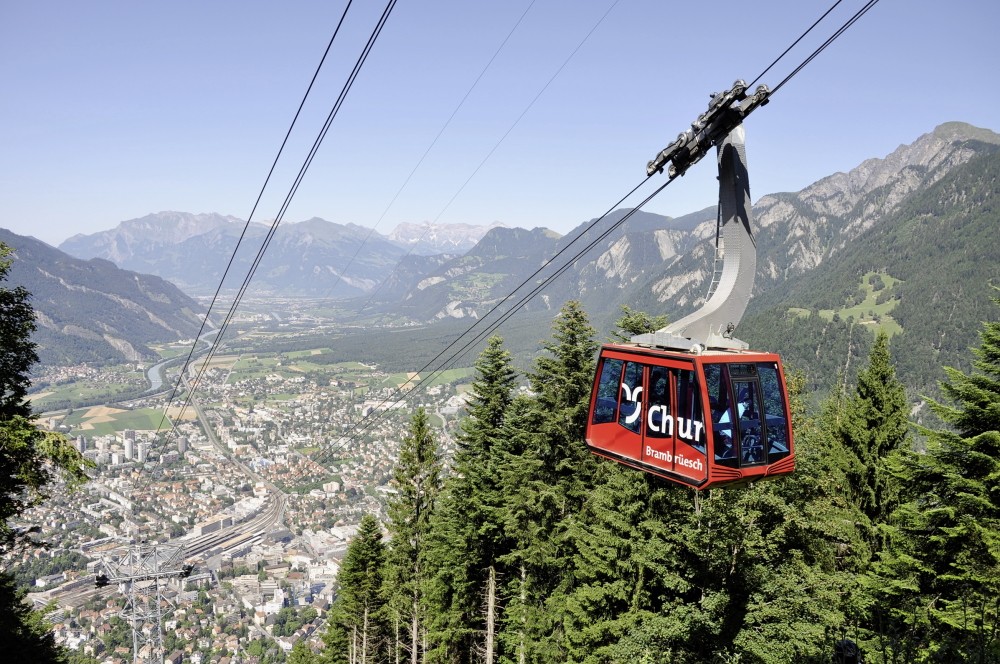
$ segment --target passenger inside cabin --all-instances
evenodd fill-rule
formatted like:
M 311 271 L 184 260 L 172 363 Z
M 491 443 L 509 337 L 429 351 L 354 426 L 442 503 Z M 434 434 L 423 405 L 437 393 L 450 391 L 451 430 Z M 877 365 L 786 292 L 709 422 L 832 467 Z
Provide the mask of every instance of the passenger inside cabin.
M 715 442 L 715 456 L 717 460 L 735 459 L 736 454 L 732 439 L 732 416 L 726 402 L 727 391 L 723 389 L 719 395 L 710 397 L 710 401 L 712 413 L 713 438 Z
M 765 462 L 761 431 L 761 424 L 756 403 L 757 399 L 757 391 L 753 382 L 740 382 L 733 383 L 738 386 L 739 402 L 738 410 L 739 414 L 739 426 L 742 455 L 742 465 L 754 465 Z

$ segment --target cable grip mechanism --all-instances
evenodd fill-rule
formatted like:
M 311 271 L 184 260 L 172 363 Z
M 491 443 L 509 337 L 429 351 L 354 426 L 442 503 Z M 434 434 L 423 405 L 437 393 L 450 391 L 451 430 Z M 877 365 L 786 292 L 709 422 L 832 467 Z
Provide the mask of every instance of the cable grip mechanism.
M 705 156 L 709 150 L 717 145 L 756 108 L 767 104 L 771 92 L 767 85 L 759 85 L 752 95 L 746 95 L 747 84 L 739 78 L 730 89 L 720 93 L 713 94 L 707 110 L 694 121 L 689 129 L 679 134 L 676 140 L 669 145 L 647 164 L 647 175 L 652 175 L 666 168 L 671 179 L 685 174 L 687 170 Z

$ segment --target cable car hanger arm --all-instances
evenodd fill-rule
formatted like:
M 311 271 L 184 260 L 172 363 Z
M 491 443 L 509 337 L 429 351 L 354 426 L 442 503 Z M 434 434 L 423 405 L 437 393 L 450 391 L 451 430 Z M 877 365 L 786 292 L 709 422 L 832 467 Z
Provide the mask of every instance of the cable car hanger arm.
M 717 280 L 713 279 L 708 299 L 697 311 L 655 332 L 632 337 L 631 342 L 641 345 L 698 352 L 705 348 L 745 350 L 749 345 L 732 337 L 750 299 L 756 268 L 756 248 L 751 227 L 751 207 L 742 121 L 750 112 L 767 103 L 770 90 L 763 84 L 751 95 L 746 95 L 746 84 L 738 79 L 731 89 L 713 96 L 708 109 L 684 132 L 647 165 L 647 173 L 651 175 L 666 168 L 671 179 L 682 175 L 714 146 L 718 148 L 719 192 L 716 251 L 722 258 L 722 268 Z

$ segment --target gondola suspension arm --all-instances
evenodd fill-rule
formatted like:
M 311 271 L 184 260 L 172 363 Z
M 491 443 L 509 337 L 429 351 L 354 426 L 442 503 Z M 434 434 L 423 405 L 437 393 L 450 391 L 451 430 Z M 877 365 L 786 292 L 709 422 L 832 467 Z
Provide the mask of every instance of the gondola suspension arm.
M 671 179 L 681 176 L 713 147 L 717 147 L 719 176 L 719 203 L 717 235 L 717 252 L 724 258 L 721 275 L 708 300 L 695 312 L 655 332 L 636 336 L 631 339 L 633 343 L 650 347 L 697 351 L 707 348 L 743 350 L 749 346 L 732 335 L 746 309 L 752 290 L 756 268 L 756 249 L 751 226 L 751 207 L 742 122 L 750 112 L 767 103 L 770 92 L 766 85 L 760 85 L 752 95 L 746 95 L 746 83 L 738 79 L 730 90 L 714 95 L 708 109 L 684 132 L 646 165 L 649 176 L 665 169 Z

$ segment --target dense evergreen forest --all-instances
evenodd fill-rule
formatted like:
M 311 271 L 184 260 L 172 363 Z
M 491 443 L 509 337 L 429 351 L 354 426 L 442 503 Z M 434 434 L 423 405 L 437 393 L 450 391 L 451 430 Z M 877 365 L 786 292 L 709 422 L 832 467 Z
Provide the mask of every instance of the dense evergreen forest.
M 570 301 L 555 320 L 553 334 L 527 376 L 532 394 L 515 396 L 519 378 L 501 338 L 493 337 L 479 358 L 467 417 L 462 421 L 459 452 L 446 464 L 439 457 L 437 438 L 422 410 L 412 417 L 395 472 L 395 493 L 385 525 L 367 515 L 342 564 L 338 597 L 329 615 L 323 652 L 313 655 L 297 647 L 295 662 L 567 662 L 762 663 L 860 661 L 851 646 L 858 644 L 867 663 L 1000 662 L 1000 322 L 985 323 L 968 373 L 948 368 L 943 401 L 930 404 L 945 426 L 939 430 L 913 428 L 885 333 L 866 343 L 867 354 L 817 412 L 805 409 L 802 375 L 791 377 L 798 464 L 796 474 L 784 479 L 698 493 L 591 456 L 582 443 L 597 340 L 581 305 Z M 628 334 L 648 320 L 627 311 L 620 323 Z M 913 452 L 916 436 L 925 452 Z

